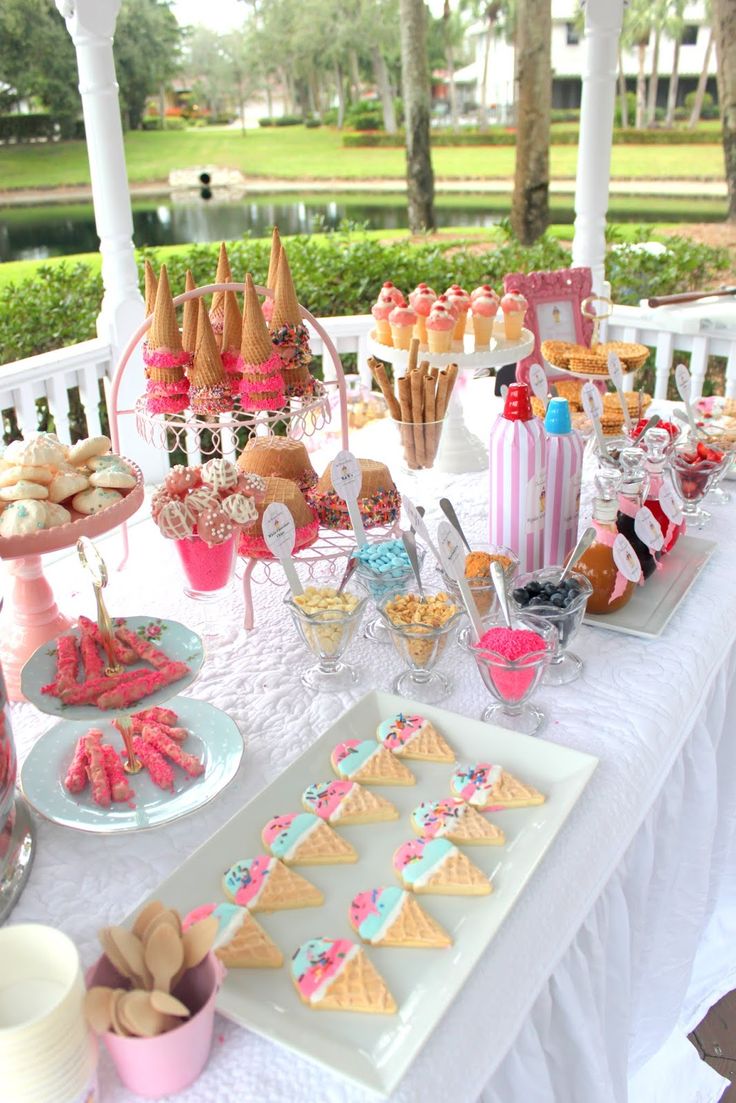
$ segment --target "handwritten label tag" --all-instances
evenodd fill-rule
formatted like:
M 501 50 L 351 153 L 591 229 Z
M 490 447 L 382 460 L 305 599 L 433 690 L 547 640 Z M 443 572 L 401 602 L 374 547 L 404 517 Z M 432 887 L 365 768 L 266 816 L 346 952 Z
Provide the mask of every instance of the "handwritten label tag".
M 634 530 L 637 536 L 647 547 L 652 552 L 657 552 L 663 547 L 664 537 L 660 526 L 649 508 L 644 506 L 637 511 L 634 520 Z
M 682 401 L 687 404 L 690 400 L 691 388 L 691 379 L 689 371 L 686 365 L 682 364 L 678 364 L 675 369 L 675 380 L 678 393 Z
M 300 594 L 304 591 L 291 558 L 296 540 L 294 519 L 285 503 L 271 502 L 263 513 L 262 526 L 263 536 L 267 546 L 271 552 L 279 561 L 286 575 L 288 583 L 293 594 Z
M 592 420 L 600 420 L 603 410 L 603 405 L 601 395 L 595 384 L 589 381 L 584 384 L 581 391 L 581 398 L 584 410 L 587 416 Z
M 663 482 L 659 494 L 659 503 L 665 515 L 670 522 L 675 525 L 681 524 L 683 520 L 682 501 L 669 483 Z
M 344 450 L 337 454 L 331 465 L 331 478 L 334 490 L 346 503 L 357 545 L 361 547 L 368 543 L 358 505 L 358 499 L 362 484 L 362 472 L 359 462 L 351 452 Z
M 627 580 L 633 582 L 638 582 L 641 576 L 641 565 L 632 546 L 623 534 L 619 534 L 614 541 L 612 551 L 614 561 L 618 569 Z
M 456 581 L 464 579 L 465 559 L 465 554 L 461 539 L 453 526 L 446 519 L 438 525 L 437 536 L 441 562 L 447 574 Z
M 437 562 L 442 566 L 439 553 L 436 548 L 429 534 L 425 521 L 414 504 L 406 495 L 402 495 L 402 504 L 406 518 L 411 526 L 422 541 L 428 546 Z
M 608 355 L 608 374 L 616 389 L 623 390 L 623 370 L 621 362 L 617 354 L 612 350 Z
M 548 382 L 546 373 L 540 365 L 535 363 L 530 366 L 528 374 L 529 382 L 534 395 L 544 403 L 546 408 L 548 400 Z

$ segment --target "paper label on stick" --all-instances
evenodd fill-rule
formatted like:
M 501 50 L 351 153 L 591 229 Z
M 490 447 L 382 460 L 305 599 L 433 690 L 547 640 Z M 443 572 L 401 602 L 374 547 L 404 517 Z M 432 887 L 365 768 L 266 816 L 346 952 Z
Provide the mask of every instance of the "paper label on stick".
M 691 385 L 691 379 L 689 371 L 686 365 L 682 364 L 678 364 L 675 369 L 675 380 L 679 396 L 683 402 L 687 403 L 690 399 Z
M 614 540 L 612 552 L 614 561 L 618 569 L 627 580 L 633 582 L 638 582 L 641 576 L 641 564 L 632 546 L 623 534 L 619 534 Z
M 623 370 L 621 362 L 617 354 L 612 350 L 608 355 L 608 374 L 616 389 L 623 390 Z
M 659 551 L 664 543 L 664 537 L 661 528 L 648 507 L 642 507 L 637 512 L 634 519 L 634 530 L 637 537 L 653 552 Z
M 291 557 L 296 540 L 294 520 L 288 508 L 284 503 L 272 502 L 267 507 L 262 518 L 262 530 L 264 539 L 268 548 L 275 557 L 280 560 Z
M 534 364 L 530 365 L 528 375 L 529 383 L 533 392 L 536 397 L 546 404 L 548 399 L 548 382 L 546 373 L 540 364 Z
M 603 410 L 603 405 L 601 395 L 595 384 L 589 381 L 584 384 L 581 391 L 581 398 L 584 410 L 587 416 L 592 420 L 600 420 Z
M 362 482 L 362 472 L 359 462 L 351 452 L 345 450 L 338 453 L 332 463 L 331 470 L 331 477 L 333 489 L 344 502 L 357 501 L 360 493 Z
M 406 496 L 402 494 L 402 506 L 407 519 L 411 527 L 428 543 L 426 526 L 422 517 L 413 502 Z
M 449 521 L 443 521 L 438 525 L 437 535 L 438 545 L 441 561 L 446 572 L 453 580 L 464 579 L 465 561 L 464 548 L 460 536 Z
M 675 525 L 681 524 L 683 520 L 682 501 L 669 483 L 663 482 L 662 486 L 659 493 L 659 503 L 665 515 L 670 522 Z

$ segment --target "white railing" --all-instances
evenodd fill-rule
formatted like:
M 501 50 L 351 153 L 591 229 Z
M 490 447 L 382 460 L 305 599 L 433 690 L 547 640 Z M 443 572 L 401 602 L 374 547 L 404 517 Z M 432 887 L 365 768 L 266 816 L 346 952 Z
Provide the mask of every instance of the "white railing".
M 101 432 L 100 408 L 106 405 L 100 395 L 100 380 L 106 386 L 111 378 L 112 368 L 110 348 L 105 342 L 95 339 L 59 350 L 22 360 L 0 367 L 0 410 L 4 415 L 13 410 L 19 428 L 24 434 L 38 427 L 38 400 L 45 399 L 60 439 L 70 439 L 70 390 L 78 388 L 88 435 L 95 435 Z M 694 397 L 702 393 L 710 355 L 727 358 L 725 395 L 736 398 L 736 329 L 717 329 L 685 333 L 674 331 L 678 321 L 666 312 L 654 312 L 637 307 L 616 306 L 604 332 L 605 338 L 641 342 L 655 349 L 656 397 L 666 397 L 669 378 L 678 353 L 689 352 Z M 367 339 L 374 323 L 370 314 L 320 319 L 341 354 L 357 353 L 357 369 L 364 382 L 370 385 Z M 131 418 L 131 426 L 124 444 L 134 460 L 136 441 Z M 316 357 L 322 356 L 321 341 L 313 334 L 312 347 Z M 332 363 L 326 355 L 322 360 L 326 379 L 332 375 Z M 150 470 L 149 479 L 161 478 L 160 470 Z M 148 473 L 144 459 L 144 473 Z

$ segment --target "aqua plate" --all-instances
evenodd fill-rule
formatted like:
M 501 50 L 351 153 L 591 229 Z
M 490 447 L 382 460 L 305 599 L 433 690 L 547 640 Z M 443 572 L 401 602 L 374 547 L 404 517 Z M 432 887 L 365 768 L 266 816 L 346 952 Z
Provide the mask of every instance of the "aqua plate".
M 25 664 L 21 673 L 21 689 L 24 697 L 44 713 L 72 721 L 98 721 L 106 715 L 122 711 L 133 712 L 163 704 L 192 684 L 198 675 L 204 661 L 204 650 L 202 640 L 196 633 L 179 622 L 143 616 L 113 619 L 114 627 L 126 627 L 161 647 L 170 659 L 187 663 L 191 670 L 187 676 L 152 693 L 136 702 L 126 710 L 101 710 L 94 705 L 65 705 L 56 697 L 43 694 L 40 688 L 56 679 L 56 645 L 53 640 L 41 646 Z M 124 669 L 143 669 L 149 665 L 144 662 L 137 662 Z M 79 639 L 79 629 L 74 627 L 68 630 Z
M 21 769 L 20 786 L 26 798 L 35 811 L 55 824 L 95 833 L 120 833 L 144 830 L 162 825 L 189 814 L 210 801 L 224 789 L 235 776 L 244 752 L 243 738 L 238 727 L 228 715 L 209 703 L 185 697 L 174 697 L 168 704 L 178 715 L 180 726 L 186 727 L 190 733 L 182 745 L 182 749 L 198 757 L 206 767 L 201 777 L 191 778 L 175 765 L 174 791 L 170 792 L 157 788 L 145 769 L 128 778 L 135 795 L 129 802 L 112 803 L 107 809 L 93 803 L 89 786 L 80 794 L 69 793 L 62 784 L 74 754 L 77 740 L 89 730 L 90 724 L 64 720 L 56 724 L 34 744 Z M 96 724 L 103 733 L 104 740 L 120 751 L 123 747 L 121 737 L 108 718 Z

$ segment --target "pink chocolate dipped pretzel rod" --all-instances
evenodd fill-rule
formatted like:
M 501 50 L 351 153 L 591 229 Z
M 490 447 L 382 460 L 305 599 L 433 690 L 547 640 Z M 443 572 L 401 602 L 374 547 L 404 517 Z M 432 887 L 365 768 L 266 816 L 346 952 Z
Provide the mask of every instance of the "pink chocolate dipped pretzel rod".
M 98 647 L 104 650 L 104 647 L 99 627 L 94 621 L 82 615 L 78 619 L 78 625 L 81 631 L 89 635 Z M 124 665 L 129 665 L 136 660 L 136 653 L 125 644 L 116 638 L 115 641 L 115 652 L 117 660 Z M 102 667 L 105 665 L 103 660 Z
M 134 792 L 129 785 L 119 753 L 110 744 L 103 744 L 102 748 L 104 760 L 104 766 L 110 789 L 113 802 L 123 802 L 133 798 Z
M 55 694 L 61 697 L 62 702 L 67 705 L 74 705 L 96 703 L 97 697 L 106 691 L 134 677 L 139 672 L 131 671 L 124 671 L 119 674 L 110 676 L 103 675 L 86 681 Z
M 162 734 L 151 725 L 144 725 L 142 734 L 144 740 L 153 746 L 156 750 L 165 755 L 192 777 L 200 776 L 204 771 L 204 764 L 193 755 L 186 752 L 174 741 Z
M 118 638 L 129 646 L 136 654 L 138 658 L 150 663 L 155 668 L 160 668 L 172 660 L 159 648 L 155 647 L 150 641 L 142 638 L 127 628 L 120 628 L 117 632 Z
M 166 665 L 155 671 L 145 670 L 131 672 L 127 680 L 117 684 L 100 695 L 96 702 L 97 706 L 102 709 L 123 709 L 160 688 L 186 676 L 191 671 L 186 663 L 167 660 Z
M 133 738 L 133 748 L 137 757 L 148 771 L 152 780 L 157 787 L 167 790 L 172 791 L 174 786 L 174 772 L 172 767 L 156 749 L 147 741 L 139 736 Z
M 93 631 L 97 626 L 87 618 L 82 616 L 78 622 L 80 633 L 80 649 L 84 668 L 87 680 L 101 676 L 104 672 L 106 664 L 99 652 Z
M 49 695 L 60 696 L 62 692 L 76 685 L 76 680 L 79 667 L 79 653 L 75 637 L 71 635 L 61 635 L 57 641 L 56 668 L 56 678 L 54 682 L 42 687 L 42 692 Z
M 144 735 L 143 730 L 144 726 L 149 726 L 161 734 L 179 743 L 183 742 L 189 734 L 188 729 L 181 727 L 175 727 L 153 721 L 147 721 L 139 718 L 135 715 L 130 717 L 133 732 L 137 735 Z
M 157 723 L 163 725 L 172 726 L 177 724 L 178 716 L 172 709 L 157 706 L 149 709 L 142 710 L 133 714 L 132 718 L 140 721 Z
M 92 796 L 95 803 L 107 808 L 111 802 L 111 792 L 108 777 L 105 769 L 103 748 L 101 744 L 102 732 L 97 729 L 91 729 L 84 738 L 88 757 L 88 764 L 87 769 L 92 791 Z
M 64 780 L 64 786 L 70 793 L 81 793 L 85 788 L 88 781 L 87 767 L 88 763 L 88 755 L 86 745 L 86 736 L 81 736 L 77 742 L 73 758 Z

